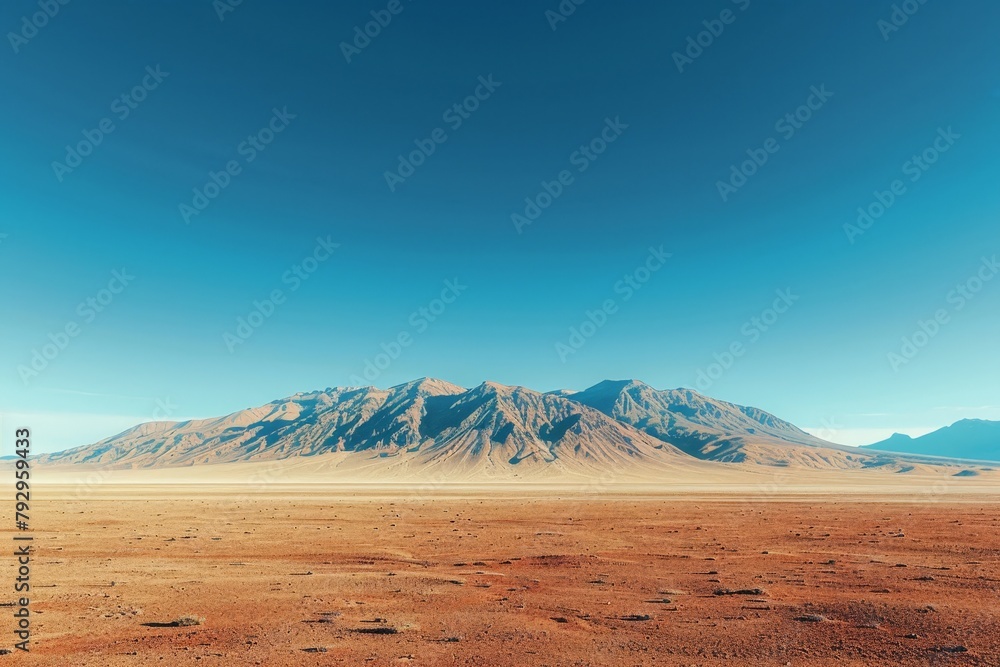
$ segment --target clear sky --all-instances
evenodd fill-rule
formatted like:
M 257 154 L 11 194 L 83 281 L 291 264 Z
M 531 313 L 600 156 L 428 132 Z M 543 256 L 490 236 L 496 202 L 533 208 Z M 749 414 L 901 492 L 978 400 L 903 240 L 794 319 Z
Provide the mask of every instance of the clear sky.
M 0 405 L 4 438 L 21 422 L 35 427 L 40 451 L 89 442 L 143 420 L 220 415 L 305 390 L 363 382 L 385 387 L 425 375 L 472 386 L 486 379 L 543 389 L 587 387 L 605 378 L 639 378 L 659 388 L 693 387 L 715 397 L 758 406 L 840 442 L 871 442 L 894 430 L 918 433 L 967 417 L 1000 418 L 1000 283 L 992 260 L 1000 250 L 1000 39 L 1000 4 L 990 1 L 903 3 L 861 1 L 584 2 L 566 17 L 557 1 L 472 3 L 411 1 L 273 2 L 72 2 L 43 17 L 36 1 L 11 0 L 0 7 L 0 309 Z

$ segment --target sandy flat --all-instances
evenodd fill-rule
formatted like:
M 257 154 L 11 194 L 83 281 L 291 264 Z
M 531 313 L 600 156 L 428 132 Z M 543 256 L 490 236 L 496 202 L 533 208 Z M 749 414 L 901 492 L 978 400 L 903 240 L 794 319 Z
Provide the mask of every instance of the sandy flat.
M 800 665 L 1000 665 L 1000 621 L 996 609 L 1000 583 L 1000 506 L 986 484 L 871 493 L 804 495 L 792 484 L 754 493 L 645 487 L 581 488 L 276 485 L 264 487 L 163 484 L 37 486 L 35 495 L 34 640 L 31 664 L 46 665 L 625 665 Z M 197 627 L 172 627 L 166 624 L 187 613 L 206 619 Z M 0 661 L 29 665 L 19 656 L 0 656 Z M 13 558 L 5 559 L 4 570 L 13 578 Z

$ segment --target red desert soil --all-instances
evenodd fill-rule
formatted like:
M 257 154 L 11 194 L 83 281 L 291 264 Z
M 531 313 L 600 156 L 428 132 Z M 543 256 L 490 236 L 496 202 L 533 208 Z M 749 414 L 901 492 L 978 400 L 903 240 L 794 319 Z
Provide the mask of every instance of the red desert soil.
M 476 497 L 400 491 L 396 496 L 304 490 L 246 496 L 211 488 L 124 489 L 78 498 L 71 489 L 40 488 L 33 512 L 36 550 L 32 572 L 33 654 L 0 656 L 0 664 L 111 667 L 129 665 L 566 665 L 1000 665 L 1000 507 L 982 499 L 921 503 L 869 498 L 773 501 L 639 496 L 596 499 L 525 493 Z M 177 627 L 166 625 L 185 614 L 206 619 L 201 625 Z M 7 582 L 14 578 L 13 557 L 4 559 Z M 7 631 L 1 647 L 14 648 Z

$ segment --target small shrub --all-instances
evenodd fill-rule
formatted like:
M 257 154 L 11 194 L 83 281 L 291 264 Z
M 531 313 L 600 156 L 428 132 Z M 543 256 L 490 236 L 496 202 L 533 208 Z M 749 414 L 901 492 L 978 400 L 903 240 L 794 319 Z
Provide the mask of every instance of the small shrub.
M 184 615 L 172 621 L 172 625 L 178 627 L 185 627 L 202 625 L 205 621 L 205 617 L 200 617 L 193 615 Z

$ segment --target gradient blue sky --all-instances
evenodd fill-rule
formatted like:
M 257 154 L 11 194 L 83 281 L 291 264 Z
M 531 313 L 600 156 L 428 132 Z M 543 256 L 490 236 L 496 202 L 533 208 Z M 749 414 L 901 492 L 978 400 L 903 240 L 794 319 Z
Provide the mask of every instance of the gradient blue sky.
M 1000 280 L 990 282 L 958 312 L 947 295 L 1000 249 L 1000 42 L 996 38 L 1000 5 L 990 1 L 927 2 L 886 40 L 877 22 L 891 19 L 893 2 L 773 2 L 585 3 L 553 30 L 545 14 L 558 2 L 439 3 L 402 1 L 403 10 L 348 64 L 339 46 L 387 2 L 245 2 L 220 20 L 211 2 L 71 2 L 16 50 L 9 42 L 38 5 L 19 0 L 0 7 L 0 128 L 0 304 L 0 400 L 5 438 L 16 422 L 35 426 L 40 451 L 89 442 L 142 420 L 218 415 L 305 390 L 348 384 L 401 331 L 413 341 L 372 383 L 383 387 L 426 375 L 470 386 L 487 379 L 541 389 L 583 388 L 605 378 L 637 377 L 657 387 L 698 386 L 699 373 L 734 342 L 745 343 L 744 354 L 704 390 L 710 395 L 763 408 L 843 443 L 870 442 L 893 430 L 921 433 L 965 417 L 1000 418 Z M 177 206 L 234 158 L 243 170 L 202 213 L 185 225 Z M 284 289 L 285 304 L 232 353 L 222 336 L 274 289 Z M 566 168 L 575 180 L 534 223 L 517 234 L 510 216 Z M 843 227 L 898 177 L 908 189 L 870 229 L 850 243 Z M 440 126 L 449 138 L 393 193 L 383 174 Z M 716 183 L 772 136 L 781 148 L 725 202 Z M 61 183 L 51 165 L 107 116 L 116 127 Z M 910 362 L 894 370 L 886 357 L 941 308 L 950 318 Z M 608 298 L 617 307 L 604 326 L 563 362 L 555 347 Z M 71 321 L 81 332 L 42 371 L 24 383 L 18 369 Z M 297 117 L 249 164 L 238 147 L 284 107 Z M 961 137 L 914 183 L 902 167 L 948 127 Z M 673 56 L 727 8 L 733 21 L 680 73 Z M 318 236 L 341 245 L 298 290 L 281 277 L 314 250 Z M 673 255 L 631 299 L 614 286 L 660 246 Z M 77 309 L 124 267 L 136 279 L 90 322 Z M 570 156 L 601 133 L 607 117 L 629 125 L 583 173 Z M 823 85 L 834 95 L 788 139 L 774 125 Z M 468 288 L 424 331 L 410 317 L 455 278 Z M 157 65 L 169 75 L 122 121 L 111 106 Z M 441 116 L 490 76 L 501 85 L 455 130 Z M 743 327 L 771 305 L 778 289 L 790 289 L 800 299 L 754 341 Z

